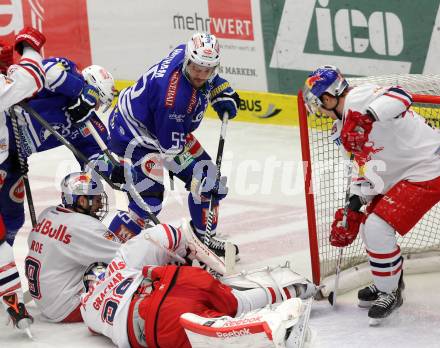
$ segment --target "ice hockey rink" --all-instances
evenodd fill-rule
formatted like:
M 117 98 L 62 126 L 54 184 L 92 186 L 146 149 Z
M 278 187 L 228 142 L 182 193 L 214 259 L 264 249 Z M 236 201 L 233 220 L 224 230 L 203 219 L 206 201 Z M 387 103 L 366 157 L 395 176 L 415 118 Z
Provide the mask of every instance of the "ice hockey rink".
M 238 270 L 278 264 L 289 260 L 296 271 L 310 277 L 310 263 L 299 134 L 299 129 L 292 127 L 261 125 L 231 121 L 228 125 L 222 169 L 222 173 L 228 175 L 229 194 L 221 206 L 219 232 L 240 246 L 241 261 L 236 265 Z M 307 347 L 440 347 L 440 295 L 440 273 L 406 276 L 406 286 L 403 306 L 379 327 L 368 327 L 367 311 L 356 307 L 356 291 L 338 296 L 338 306 L 335 310 L 327 301 L 314 302 L 309 323 L 312 334 Z M 52 324 L 43 321 L 32 301 L 28 306 L 36 321 L 32 328 L 35 342 L 31 342 L 24 334 L 3 326 L 6 321 L 4 313 L 0 314 L 0 347 L 103 347 L 112 346 L 112 342 L 102 336 L 93 336 L 83 324 Z M 72 156 L 65 147 L 31 156 L 30 162 L 30 180 L 37 213 L 50 205 L 59 204 L 59 182 L 65 174 L 78 168 Z M 176 185 L 175 190 L 167 195 L 160 220 L 169 223 L 177 223 L 183 217 L 188 217 L 186 202 L 186 193 L 181 185 Z M 214 159 L 220 131 L 220 121 L 207 119 L 195 134 Z M 30 220 L 28 216 L 26 224 L 17 237 L 14 249 L 23 280 L 23 263 L 27 250 L 27 236 L 30 230 Z M 115 208 L 114 194 L 108 190 L 113 212 Z

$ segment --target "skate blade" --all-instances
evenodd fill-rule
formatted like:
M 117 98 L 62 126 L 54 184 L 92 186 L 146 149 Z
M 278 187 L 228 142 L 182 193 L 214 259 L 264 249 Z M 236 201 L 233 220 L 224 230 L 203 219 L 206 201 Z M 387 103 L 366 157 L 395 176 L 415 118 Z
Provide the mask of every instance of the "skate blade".
M 380 326 L 383 321 L 384 318 L 369 318 L 369 326 L 375 327 Z
M 26 328 L 22 330 L 26 333 L 26 334 L 30 340 L 34 340 L 34 338 L 30 329 L 31 328 Z
M 368 309 L 371 307 L 374 301 L 366 301 L 358 300 L 358 307 Z

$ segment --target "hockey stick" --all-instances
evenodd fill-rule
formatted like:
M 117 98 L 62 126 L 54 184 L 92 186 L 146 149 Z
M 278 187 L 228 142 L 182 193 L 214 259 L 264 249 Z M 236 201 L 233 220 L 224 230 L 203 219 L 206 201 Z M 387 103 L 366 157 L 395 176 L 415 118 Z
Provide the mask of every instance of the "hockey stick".
M 110 178 L 100 171 L 94 163 L 90 160 L 81 152 L 77 149 L 67 140 L 63 137 L 40 115 L 36 112 L 24 102 L 21 102 L 17 105 L 22 108 L 32 117 L 38 122 L 53 135 L 55 136 L 55 138 L 68 148 L 76 157 L 86 164 L 98 174 L 112 189 L 117 190 L 123 190 L 127 191 L 130 195 L 141 208 L 145 210 L 147 214 L 149 219 L 156 223 L 160 223 L 156 216 L 150 213 L 147 205 L 143 202 L 142 198 L 136 190 L 132 184 L 124 184 L 120 186 L 113 183 Z
M 216 161 L 216 182 L 219 182 L 221 173 L 220 172 L 225 141 L 227 125 L 228 124 L 229 116 L 228 111 L 223 114 L 221 130 L 219 141 L 217 154 Z M 210 240 L 212 236 L 212 226 L 214 214 L 213 205 L 214 201 L 214 197 L 212 195 L 209 204 L 209 211 L 205 233 L 204 237 L 204 241 L 205 245 L 209 245 Z
M 101 150 L 102 150 L 112 163 L 113 166 L 120 166 L 121 164 L 114 157 L 90 121 L 89 120 L 85 123 L 92 136 L 97 143 Z M 148 206 L 142 199 L 140 195 L 132 184 L 124 184 L 120 187 L 125 187 L 135 201 L 143 210 L 147 212 L 148 218 L 156 224 L 160 224 L 160 222 L 154 214 L 150 212 Z
M 216 182 L 219 182 L 220 178 L 221 172 L 220 172 L 223 154 L 227 126 L 229 118 L 228 111 L 223 114 L 220 136 L 217 153 L 216 162 Z M 230 242 L 225 242 L 225 260 L 226 274 L 231 274 L 235 272 L 236 253 L 236 249 L 234 245 Z M 212 225 L 214 216 L 214 212 L 213 207 L 214 199 L 212 196 L 209 203 L 209 211 L 206 228 L 204 236 L 203 241 L 206 246 L 209 246 L 212 235 Z
M 354 158 L 354 154 L 351 152 L 350 157 L 348 171 L 347 175 L 346 190 L 345 203 L 342 224 L 343 228 L 347 227 L 347 217 L 350 195 L 350 187 L 352 175 L 353 164 Z M 331 305 L 335 307 L 336 305 L 336 300 L 339 283 L 343 253 L 343 249 L 342 246 L 339 250 L 336 266 L 335 278 L 334 289 L 328 296 L 328 300 Z
M 28 170 L 27 159 L 23 157 L 23 155 L 20 150 L 21 146 L 20 137 L 18 126 L 17 116 L 15 112 L 14 105 L 9 109 L 15 142 L 17 150 L 18 158 L 23 181 L 25 189 L 26 197 L 28 204 L 30 216 L 31 217 L 32 227 L 34 227 L 37 225 L 37 221 L 35 209 L 33 202 L 31 190 L 28 175 Z

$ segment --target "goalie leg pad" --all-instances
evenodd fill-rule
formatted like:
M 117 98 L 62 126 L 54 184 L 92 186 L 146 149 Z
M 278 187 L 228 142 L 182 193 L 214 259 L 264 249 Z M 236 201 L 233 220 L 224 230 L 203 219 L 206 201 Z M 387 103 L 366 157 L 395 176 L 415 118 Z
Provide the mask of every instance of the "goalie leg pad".
M 251 271 L 243 271 L 240 273 L 223 277 L 221 281 L 234 289 L 241 290 L 256 288 L 266 288 L 273 297 L 275 291 L 275 302 L 288 299 L 291 297 L 299 297 L 303 299 L 309 298 L 315 296 L 319 291 L 319 287 L 309 281 L 304 277 L 295 272 L 290 268 L 290 264 L 286 263 L 285 265 L 274 267 L 275 268 L 267 267 Z
M 230 345 L 244 347 L 284 347 L 285 343 L 286 333 L 292 329 L 305 311 L 301 299 L 291 299 L 284 302 L 275 308 L 268 307 L 247 313 L 239 317 L 233 318 L 226 316 L 215 318 L 205 317 L 190 313 L 183 314 L 180 318 L 180 323 L 184 328 L 191 343 L 192 347 L 224 347 Z
M 190 252 L 188 256 L 191 260 L 195 259 L 204 263 L 213 270 L 218 273 L 222 275 L 226 274 L 226 268 L 224 260 L 219 257 L 212 251 L 196 236 L 188 222 L 183 218 L 181 229 L 183 237 Z

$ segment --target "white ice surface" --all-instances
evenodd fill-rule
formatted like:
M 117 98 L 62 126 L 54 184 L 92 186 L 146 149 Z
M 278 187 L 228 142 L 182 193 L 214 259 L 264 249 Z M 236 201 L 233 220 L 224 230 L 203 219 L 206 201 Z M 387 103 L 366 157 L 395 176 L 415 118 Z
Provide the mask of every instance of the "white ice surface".
M 297 271 L 310 277 L 310 265 L 299 136 L 299 129 L 291 127 L 261 126 L 231 121 L 228 126 L 222 172 L 227 174 L 230 191 L 221 208 L 219 231 L 240 245 L 241 261 L 236 267 L 249 269 L 267 264 L 274 265 L 289 260 Z M 313 334 L 309 347 L 440 347 L 440 273 L 406 277 L 405 303 L 383 326 L 374 328 L 368 326 L 367 312 L 356 306 L 356 291 L 338 296 L 338 306 L 335 310 L 325 301 L 313 304 L 310 324 Z M 83 324 L 54 324 L 43 322 L 34 304 L 30 303 L 27 307 L 36 319 L 32 329 L 35 339 L 32 343 L 21 333 L 2 325 L 7 320 L 4 314 L 0 313 L 0 347 L 59 347 L 100 347 L 111 346 L 111 342 L 103 337 L 92 335 Z M 64 147 L 32 156 L 30 160 L 30 179 L 37 213 L 47 206 L 59 203 L 58 185 L 64 175 L 77 167 L 71 154 Z M 186 205 L 186 194 L 179 183 L 176 190 L 168 195 L 160 219 L 167 222 L 176 222 L 183 216 L 188 216 Z M 220 129 L 220 121 L 205 120 L 195 135 L 215 159 Z M 21 271 L 27 247 L 26 239 L 30 229 L 30 220 L 28 216 L 25 226 L 19 233 L 14 248 L 18 265 Z M 113 195 L 109 194 L 113 209 L 114 205 Z

